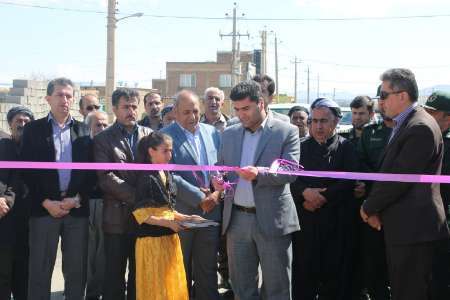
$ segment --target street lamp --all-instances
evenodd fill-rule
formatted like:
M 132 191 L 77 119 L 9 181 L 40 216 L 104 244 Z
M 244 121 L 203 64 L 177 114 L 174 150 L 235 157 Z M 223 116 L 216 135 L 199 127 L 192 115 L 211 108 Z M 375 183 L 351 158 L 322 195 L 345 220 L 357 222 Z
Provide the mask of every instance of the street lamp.
M 107 29 L 107 53 L 106 70 L 105 93 L 105 108 L 110 122 L 113 122 L 112 105 L 111 100 L 112 94 L 115 88 L 115 35 L 116 23 L 124 19 L 134 17 L 142 17 L 144 14 L 140 12 L 136 13 L 120 18 L 116 18 L 116 0 L 108 0 L 108 6 Z
M 121 20 L 128 18 L 135 17 L 142 17 L 144 14 L 142 12 L 136 13 L 120 18 L 117 19 L 116 17 L 116 23 L 120 21 Z

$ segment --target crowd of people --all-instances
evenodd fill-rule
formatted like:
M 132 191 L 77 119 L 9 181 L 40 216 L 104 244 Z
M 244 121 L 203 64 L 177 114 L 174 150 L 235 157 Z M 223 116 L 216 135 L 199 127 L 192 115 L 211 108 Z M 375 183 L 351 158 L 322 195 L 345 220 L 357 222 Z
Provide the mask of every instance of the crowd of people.
M 228 297 L 240 300 L 272 299 L 319 300 L 450 300 L 450 189 L 448 184 L 397 181 L 371 181 L 285 175 L 265 171 L 277 158 L 301 165 L 306 170 L 403 174 L 450 175 L 450 93 L 435 91 L 422 106 L 418 104 L 418 89 L 414 74 L 408 69 L 390 69 L 383 73 L 376 97 L 358 96 L 350 103 L 353 129 L 341 132 L 336 129 L 343 112 L 332 99 L 318 98 L 309 107 L 293 106 L 287 116 L 269 109 L 276 85 L 268 75 L 256 76 L 233 87 L 230 96 L 235 117 L 222 113 L 225 95 L 218 87 L 208 87 L 201 98 L 190 90 L 179 90 L 172 104 L 164 104 L 159 94 L 149 93 L 143 98 L 146 116 L 138 121 L 139 93 L 129 88 L 117 88 L 110 99 L 115 120 L 111 125 L 95 94 L 87 94 L 78 101 L 83 120 L 77 120 L 69 114 L 74 100 L 74 85 L 68 78 L 57 78 L 49 82 L 46 97 L 50 110 L 46 117 L 35 120 L 32 110 L 23 106 L 12 107 L 7 116 L 11 134 L 2 134 L 0 138 L 0 161 L 129 163 L 240 167 L 236 172 L 134 170 L 0 169 L 0 299 L 50 299 L 52 275 L 60 240 L 65 299 L 216 300 Z

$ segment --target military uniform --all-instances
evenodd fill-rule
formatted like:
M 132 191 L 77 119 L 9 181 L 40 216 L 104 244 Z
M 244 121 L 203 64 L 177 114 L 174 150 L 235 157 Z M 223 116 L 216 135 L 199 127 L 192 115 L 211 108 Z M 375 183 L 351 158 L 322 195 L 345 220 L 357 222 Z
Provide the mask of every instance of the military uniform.
M 433 266 L 432 299 L 435 300 L 446 300 L 450 299 L 450 240 L 447 239 L 441 243 L 437 249 Z M 425 109 L 445 112 L 450 115 L 450 94 L 445 92 L 437 91 L 430 95 L 424 106 Z M 443 175 L 450 175 L 450 129 L 447 129 L 443 134 L 444 150 L 444 154 L 441 173 Z M 441 191 L 441 195 L 446 213 L 448 223 L 450 224 L 450 184 L 441 184 L 440 187 Z
M 447 131 L 443 133 L 444 149 L 444 155 L 442 167 L 442 175 L 450 175 L 450 130 L 447 130 Z M 447 220 L 448 221 L 450 226 L 450 184 L 441 184 L 441 194 L 446 212 Z
M 357 261 L 353 284 L 354 290 L 353 298 L 358 299 L 362 290 L 364 288 L 372 300 L 381 300 L 390 299 L 390 292 L 388 288 L 388 282 L 387 263 L 385 253 L 385 249 L 383 232 L 377 231 L 364 222 L 359 217 L 358 230 L 359 241 L 358 248 L 359 256 L 356 257 Z M 382 122 L 370 124 L 364 128 L 357 146 L 357 150 L 360 161 L 360 170 L 364 172 L 378 172 L 379 166 L 379 160 L 382 153 L 389 140 L 392 130 Z M 366 195 L 370 193 L 371 182 L 365 182 L 366 186 Z
M 356 147 L 357 143 L 358 145 L 359 137 L 357 137 L 355 128 L 353 127 L 350 129 L 346 130 L 338 131 L 338 134 L 351 142 Z

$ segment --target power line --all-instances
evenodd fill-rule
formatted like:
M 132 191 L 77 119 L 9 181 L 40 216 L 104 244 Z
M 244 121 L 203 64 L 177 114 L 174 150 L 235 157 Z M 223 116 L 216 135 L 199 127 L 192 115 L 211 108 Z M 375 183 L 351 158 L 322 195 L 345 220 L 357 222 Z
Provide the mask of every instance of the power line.
M 408 19 L 421 19 L 444 18 L 450 17 L 450 14 L 432 14 L 430 15 L 420 15 L 398 16 L 368 17 L 359 17 L 337 18 L 264 18 L 257 18 L 239 17 L 238 20 L 255 21 L 270 21 L 293 22 L 319 22 L 326 21 L 324 22 L 370 21 L 402 20 Z M 70 12 L 85 13 L 102 14 L 107 15 L 106 11 L 58 7 L 47 6 L 43 5 L 20 3 L 16 3 L 9 1 L 0 1 L 0 5 L 32 8 L 52 10 L 58 10 Z M 143 17 L 160 18 L 175 19 L 198 20 L 227 20 L 231 18 L 227 17 L 219 17 L 197 16 L 166 15 L 144 14 Z M 127 13 L 116 13 L 124 15 Z

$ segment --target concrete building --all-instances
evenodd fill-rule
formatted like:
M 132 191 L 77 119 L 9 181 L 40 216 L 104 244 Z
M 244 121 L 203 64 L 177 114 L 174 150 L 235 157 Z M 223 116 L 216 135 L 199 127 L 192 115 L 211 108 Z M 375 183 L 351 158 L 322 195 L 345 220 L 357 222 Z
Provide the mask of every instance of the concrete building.
M 21 79 L 15 79 L 13 82 L 13 87 L 6 93 L 0 94 L 0 130 L 9 133 L 9 126 L 7 122 L 7 112 L 12 108 L 18 105 L 22 105 L 31 109 L 34 114 L 36 119 L 41 118 L 47 115 L 49 111 L 49 107 L 47 102 L 45 99 L 48 81 L 41 81 Z M 77 119 L 81 119 L 81 116 L 78 110 L 78 102 L 75 101 L 70 110 L 71 115 Z M 79 99 L 80 95 L 80 88 L 76 85 L 74 91 L 75 99 Z

